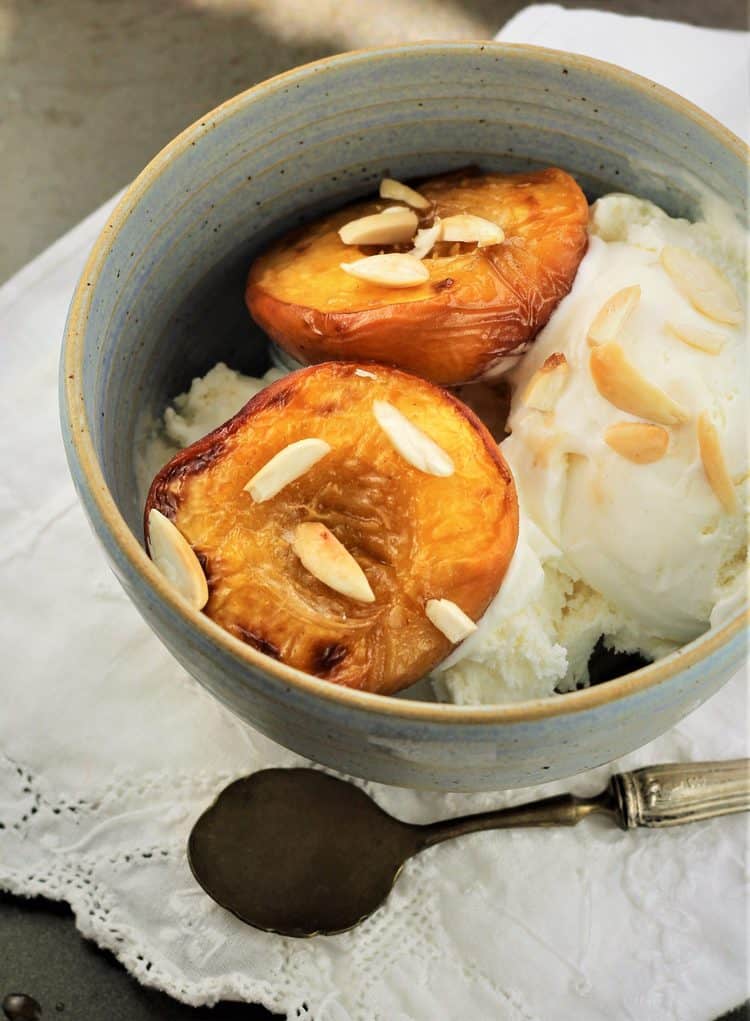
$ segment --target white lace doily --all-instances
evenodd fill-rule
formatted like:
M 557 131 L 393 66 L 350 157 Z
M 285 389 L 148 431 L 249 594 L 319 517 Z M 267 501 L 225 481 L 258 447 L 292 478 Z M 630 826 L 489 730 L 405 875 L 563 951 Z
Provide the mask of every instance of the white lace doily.
M 297 941 L 253 931 L 213 904 L 193 882 L 185 858 L 186 836 L 193 821 L 228 780 L 264 766 L 301 761 L 237 722 L 192 682 L 148 630 L 107 569 L 73 493 L 59 437 L 56 392 L 58 348 L 67 304 L 85 255 L 112 207 L 109 203 L 0 289 L 3 371 L 0 375 L 0 552 L 2 712 L 0 716 L 0 886 L 18 893 L 63 899 L 71 903 L 80 931 L 111 951 L 141 980 L 193 1005 L 225 999 L 256 1001 L 299 1021 L 405 1021 L 465 1017 L 477 1021 L 597 1021 L 604 1016 L 642 1021 L 706 1021 L 746 997 L 745 819 L 730 817 L 679 829 L 625 834 L 591 820 L 572 830 L 484 833 L 431 850 L 408 864 L 387 906 L 351 934 Z M 620 768 L 659 761 L 747 755 L 745 681 L 737 678 L 670 734 L 618 764 Z M 604 784 L 609 768 L 569 782 L 507 796 L 422 794 L 367 784 L 379 803 L 404 818 L 423 821 L 568 789 L 587 793 Z

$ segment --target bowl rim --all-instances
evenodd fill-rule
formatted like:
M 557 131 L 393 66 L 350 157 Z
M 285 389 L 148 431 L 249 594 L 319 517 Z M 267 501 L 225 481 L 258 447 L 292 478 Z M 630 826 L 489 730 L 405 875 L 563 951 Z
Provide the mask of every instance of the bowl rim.
M 72 300 L 65 329 L 60 370 L 63 377 L 63 426 L 84 485 L 102 524 L 130 568 L 164 605 L 186 625 L 220 647 L 224 653 L 267 678 L 284 682 L 301 692 L 350 709 L 417 723 L 483 726 L 530 722 L 594 709 L 656 686 L 678 672 L 704 661 L 739 635 L 745 622 L 750 621 L 750 610 L 744 610 L 722 626 L 709 631 L 652 664 L 602 684 L 567 693 L 564 697 L 549 696 L 506 704 L 459 705 L 388 696 L 343 687 L 278 662 L 237 639 L 178 595 L 157 569 L 119 511 L 99 465 L 87 421 L 82 383 L 83 345 L 86 324 L 100 272 L 117 235 L 131 211 L 166 166 L 205 133 L 205 124 L 230 117 L 238 108 L 299 78 L 348 62 L 400 59 L 420 52 L 473 54 L 489 50 L 509 59 L 524 57 L 584 70 L 649 95 L 693 120 L 739 158 L 747 161 L 749 147 L 721 123 L 683 97 L 649 79 L 608 62 L 570 52 L 526 44 L 478 40 L 402 43 L 347 51 L 297 66 L 239 92 L 191 124 L 156 154 L 123 193 L 88 256 Z

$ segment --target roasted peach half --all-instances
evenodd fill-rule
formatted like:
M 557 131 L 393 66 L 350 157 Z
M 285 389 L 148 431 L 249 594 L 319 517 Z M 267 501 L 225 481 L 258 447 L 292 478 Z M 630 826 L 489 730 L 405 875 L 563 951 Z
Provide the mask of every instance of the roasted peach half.
M 414 260 L 425 279 L 410 286 L 390 286 L 359 278 L 341 268 L 378 252 L 408 251 L 410 245 L 384 246 L 344 244 L 338 230 L 353 221 L 383 211 L 393 204 L 385 198 L 350 206 L 283 237 L 252 264 L 246 287 L 246 303 L 253 318 L 273 340 L 304 365 L 329 360 L 372 360 L 396 366 L 443 385 L 456 385 L 499 372 L 527 347 L 569 290 L 587 246 L 588 205 L 580 187 L 569 174 L 554 168 L 538 172 L 502 175 L 466 171 L 434 178 L 419 187 L 430 208 L 411 210 L 420 229 L 441 222 L 448 237 L 471 236 L 472 223 L 481 218 L 487 226 L 499 225 L 504 239 L 498 244 L 480 230 L 476 242 L 439 240 L 421 261 Z
M 175 456 L 155 477 L 146 502 L 145 525 L 147 545 L 154 560 L 176 581 L 171 565 L 184 573 L 186 545 L 194 555 L 193 571 L 204 571 L 208 589 L 189 581 L 182 591 L 197 595 L 205 613 L 237 638 L 284 663 L 339 684 L 386 694 L 401 690 L 434 667 L 471 631 L 500 587 L 517 541 L 518 511 L 514 481 L 496 443 L 474 413 L 453 396 L 427 382 L 394 369 L 370 364 L 328 363 L 300 370 L 268 386 L 223 426 Z M 172 528 L 177 554 L 172 558 L 164 536 Z

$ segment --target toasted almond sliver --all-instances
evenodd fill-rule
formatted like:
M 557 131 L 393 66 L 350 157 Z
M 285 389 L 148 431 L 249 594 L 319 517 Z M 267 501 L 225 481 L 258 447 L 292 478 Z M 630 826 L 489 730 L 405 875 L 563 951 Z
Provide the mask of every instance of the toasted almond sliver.
M 589 328 L 587 338 L 590 345 L 605 343 L 616 340 L 627 320 L 638 305 L 641 295 L 641 289 L 639 285 L 633 285 L 619 290 L 606 301 L 597 314 Z
M 661 426 L 642 422 L 619 422 L 608 427 L 604 434 L 605 442 L 621 456 L 637 464 L 648 464 L 660 460 L 666 453 L 669 441 L 668 431 Z
M 410 241 L 416 231 L 418 222 L 416 215 L 412 210 L 402 208 L 391 211 L 373 214 L 353 220 L 343 225 L 338 231 L 341 241 L 347 245 L 381 245 L 400 244 Z
M 291 443 L 283 448 L 266 463 L 246 484 L 243 489 L 248 492 L 256 503 L 263 502 L 275 496 L 287 485 L 300 477 L 331 450 L 329 443 L 317 438 L 307 438 Z
M 735 513 L 738 505 L 736 494 L 723 452 L 718 431 L 708 412 L 704 411 L 697 417 L 697 436 L 700 454 L 703 466 L 707 479 L 717 498 L 727 513 Z
M 201 610 L 208 601 L 209 595 L 207 581 L 199 560 L 190 545 L 172 521 L 153 507 L 148 514 L 148 547 L 151 558 L 155 565 L 176 590 L 196 609 Z
M 385 287 L 404 288 L 419 286 L 429 280 L 429 271 L 420 260 L 411 255 L 398 253 L 372 255 L 349 263 L 341 263 L 341 269 L 350 275 L 371 283 Z
M 694 348 L 715 356 L 722 350 L 727 338 L 723 335 L 714 330 L 695 326 L 689 323 L 677 323 L 667 322 L 666 327 L 667 331 L 683 342 Z
M 738 297 L 732 285 L 712 263 L 687 249 L 667 244 L 662 250 L 659 260 L 679 291 L 699 311 L 713 320 L 731 325 L 739 324 L 742 320 L 742 308 Z
M 458 214 L 442 219 L 442 241 L 449 242 L 477 243 L 480 248 L 503 243 L 505 236 L 503 229 L 497 224 L 484 218 L 470 214 Z
M 367 378 L 376 380 L 377 376 L 373 373 L 369 371 L 358 368 L 354 370 L 354 375 L 364 378 Z
M 414 246 L 408 254 L 420 260 L 426 257 L 431 251 L 436 243 L 441 239 L 442 233 L 442 221 L 437 217 L 432 226 L 418 230 L 414 240 Z
M 303 565 L 311 574 L 328 587 L 339 593 L 361 602 L 368 603 L 374 602 L 375 596 L 365 575 L 359 564 L 326 526 L 318 522 L 305 522 L 296 526 L 291 546 Z
M 593 347 L 590 356 L 590 371 L 597 389 L 602 396 L 620 410 L 668 426 L 679 424 L 687 420 L 688 414 L 668 394 L 647 380 L 628 360 L 620 345 L 612 342 Z
M 469 617 L 454 603 L 447 599 L 432 599 L 427 601 L 425 608 L 426 615 L 433 625 L 440 631 L 455 645 L 477 630 L 477 624 Z
M 567 382 L 569 367 L 564 354 L 556 352 L 547 358 L 540 368 L 534 373 L 526 388 L 523 400 L 528 407 L 547 412 L 553 409 Z
M 430 209 L 431 202 L 417 191 L 399 181 L 388 178 L 381 179 L 379 194 L 383 198 L 401 201 L 414 208 L 421 209 Z
M 440 477 L 447 477 L 453 474 L 455 470 L 453 461 L 445 451 L 401 413 L 398 409 L 388 402 L 376 399 L 373 404 L 373 412 L 378 423 L 402 457 L 421 472 Z

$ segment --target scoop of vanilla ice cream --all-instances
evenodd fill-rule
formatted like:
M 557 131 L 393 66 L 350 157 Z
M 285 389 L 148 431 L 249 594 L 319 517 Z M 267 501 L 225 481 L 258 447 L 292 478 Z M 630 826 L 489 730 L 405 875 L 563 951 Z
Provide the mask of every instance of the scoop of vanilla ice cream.
M 590 244 L 574 285 L 513 375 L 514 393 L 509 421 L 511 434 L 501 445 L 517 482 L 522 511 L 549 542 L 537 556 L 545 581 L 527 586 L 527 603 L 499 620 L 486 615 L 471 647 L 466 644 L 441 676 L 441 685 L 454 701 L 488 702 L 552 693 L 587 681 L 586 660 L 600 634 L 612 648 L 658 658 L 730 616 L 747 596 L 747 357 L 745 324 L 720 323 L 699 312 L 659 260 L 665 245 L 677 246 L 711 261 L 744 300 L 746 245 L 743 233 L 671 218 L 651 203 L 625 195 L 609 195 L 592 206 Z M 664 391 L 685 412 L 682 424 L 664 426 L 667 451 L 653 463 L 636 463 L 605 442 L 605 432 L 616 423 L 654 422 L 618 408 L 597 389 L 592 375 L 589 330 L 600 309 L 618 290 L 640 286 L 640 299 L 614 339 L 643 379 Z M 722 457 L 734 488 L 736 508 L 727 510 L 713 489 L 699 450 L 697 421 L 706 412 L 716 427 Z M 537 370 L 563 355 L 567 366 L 561 392 L 548 410 L 539 410 L 530 395 Z M 714 355 L 684 342 L 672 329 L 709 331 L 722 350 Z M 518 556 L 526 562 L 529 553 L 520 545 Z
M 193 379 L 189 390 L 177 396 L 164 412 L 163 419 L 149 432 L 137 453 L 136 468 L 138 488 L 144 500 L 153 479 L 160 469 L 180 450 L 199 440 L 231 418 L 254 396 L 271 383 L 287 374 L 274 366 L 261 377 L 245 376 L 220 361 L 204 376 Z
M 518 545 L 501 588 L 478 624 L 478 629 L 435 669 L 432 679 L 438 697 L 460 704 L 505 703 L 549 696 L 556 691 L 567 691 L 588 683 L 588 664 L 593 650 L 603 635 L 617 651 L 640 651 L 635 624 L 612 607 L 602 596 L 576 576 L 560 551 L 521 509 Z M 654 642 L 647 652 L 652 656 L 664 655 L 676 646 L 669 642 Z
M 246 376 L 219 362 L 205 376 L 194 379 L 189 390 L 175 398 L 172 405 L 164 411 L 164 432 L 167 437 L 179 450 L 197 441 L 233 417 L 249 400 L 272 382 L 283 377 L 287 373 L 277 368 L 272 368 L 261 378 Z
M 503 446 L 516 476 L 527 513 L 561 550 L 574 573 L 637 623 L 645 649 L 654 638 L 684 644 L 708 628 L 714 606 L 727 596 L 726 588 L 742 585 L 747 533 L 747 354 L 742 326 L 718 323 L 697 311 L 659 261 L 664 245 L 676 245 L 710 259 L 742 295 L 744 252 L 734 238 L 721 236 L 708 225 L 671 219 L 651 203 L 615 194 L 593 206 L 591 246 L 574 289 L 517 373 L 510 422 L 512 434 Z M 606 444 L 605 431 L 615 423 L 643 421 L 613 405 L 593 384 L 588 328 L 603 304 L 620 289 L 640 285 L 640 300 L 616 338 L 626 357 L 647 381 L 667 393 L 685 411 L 685 423 L 667 427 L 668 449 L 663 457 L 649 464 L 635 463 Z M 696 420 L 706 411 L 715 422 L 729 475 L 735 484 L 737 511 L 728 513 L 713 490 L 700 454 Z M 525 402 L 525 390 L 536 370 L 554 352 L 564 353 L 570 371 L 563 391 L 552 412 L 539 412 Z M 716 355 L 687 344 L 673 332 L 673 326 L 710 330 L 724 346 Z

